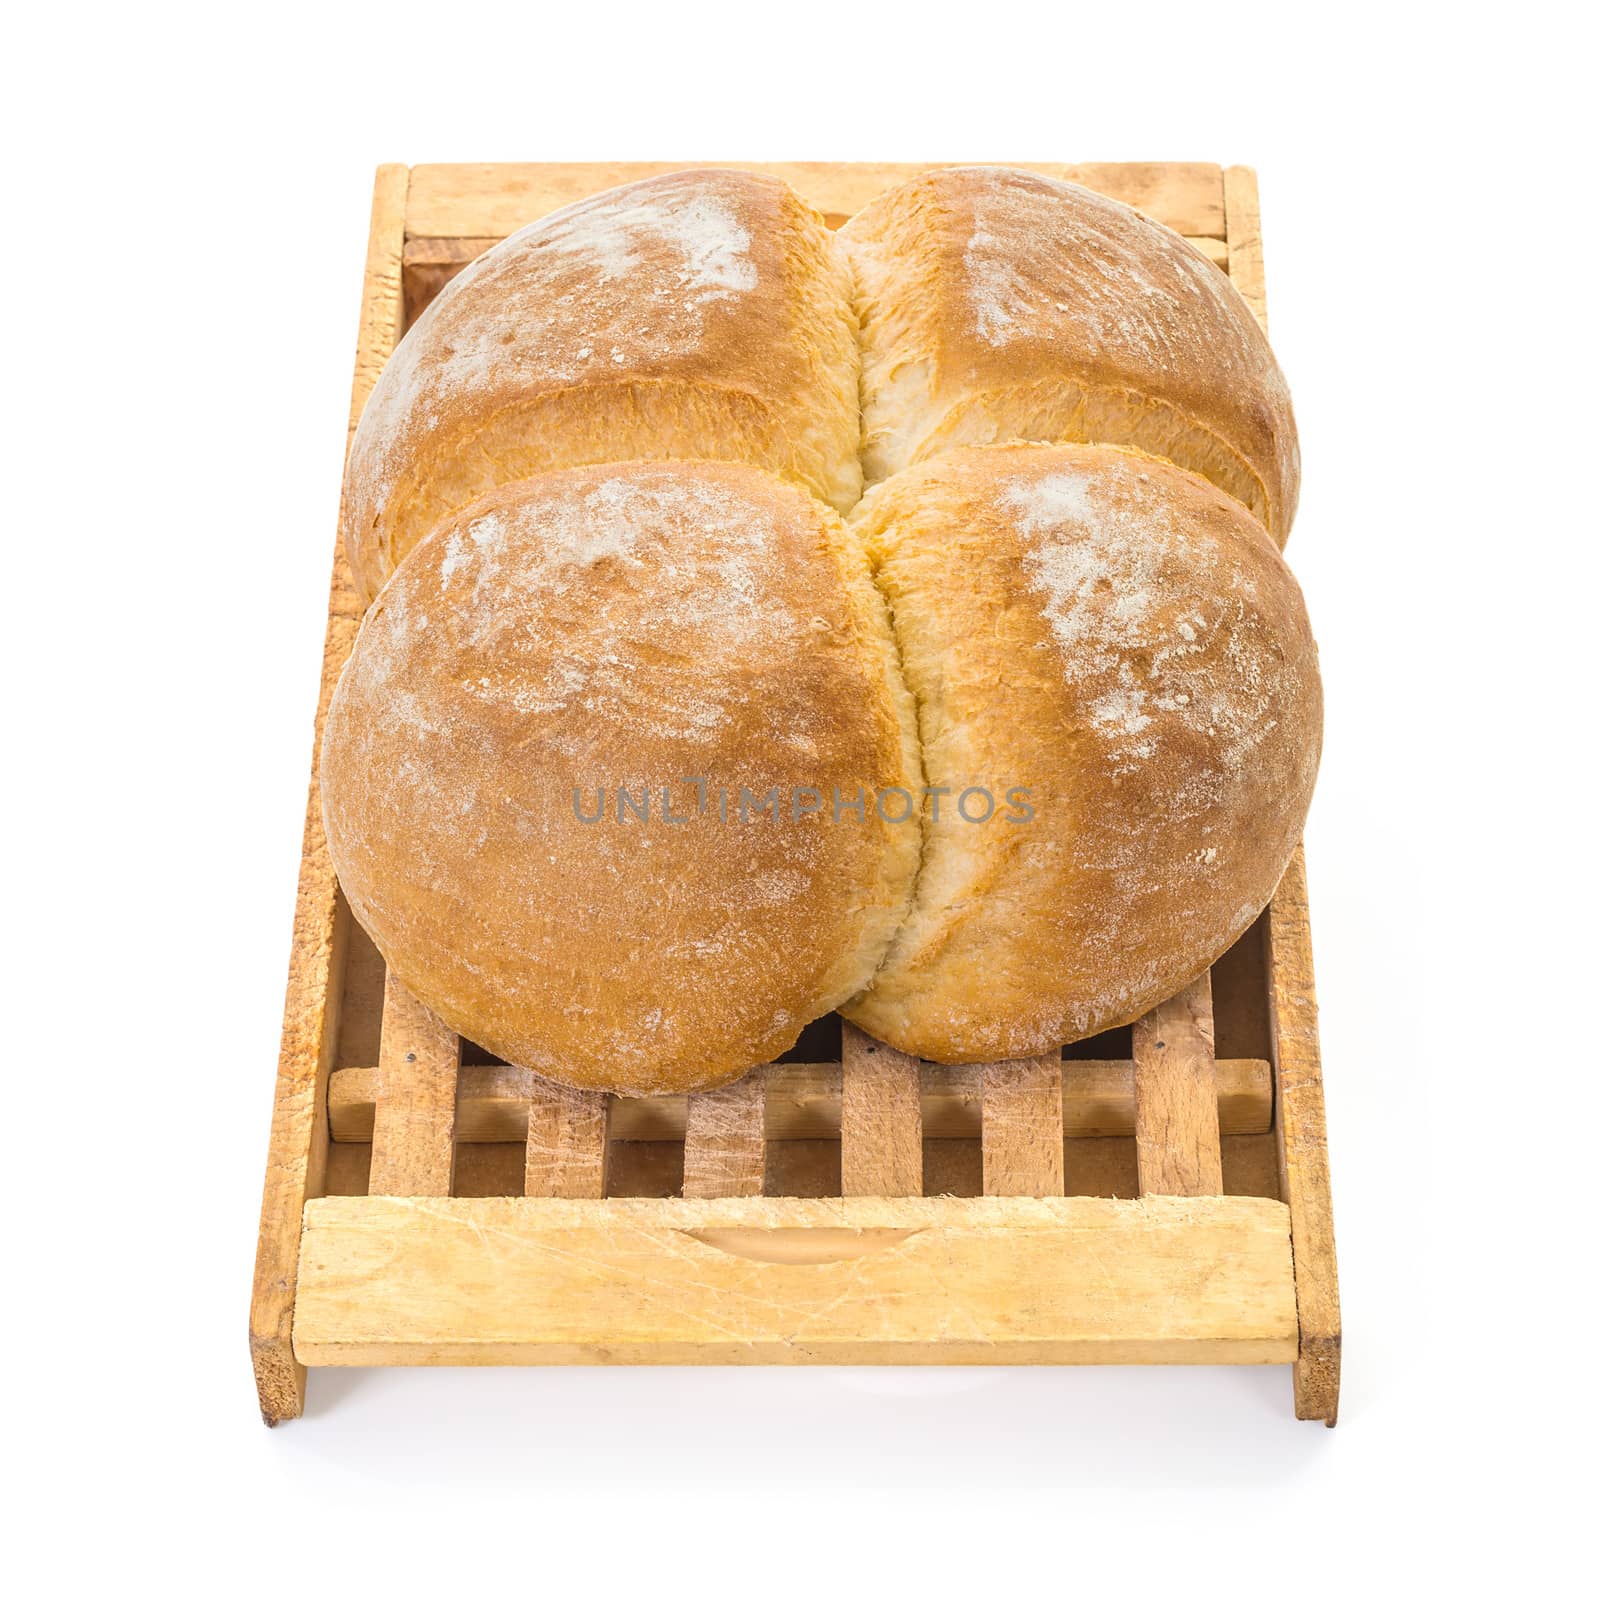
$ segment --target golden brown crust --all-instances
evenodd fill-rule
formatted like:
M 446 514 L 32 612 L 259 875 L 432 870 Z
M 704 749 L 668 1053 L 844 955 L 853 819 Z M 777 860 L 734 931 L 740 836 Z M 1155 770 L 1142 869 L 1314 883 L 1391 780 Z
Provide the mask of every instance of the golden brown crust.
M 1133 1019 L 1198 975 L 1238 937 L 1269 899 L 1302 829 L 1320 751 L 1321 699 L 1314 644 L 1297 584 L 1258 522 L 1204 479 L 1132 451 L 1082 446 L 1017 445 L 951 451 L 869 492 L 851 521 L 868 544 L 916 702 L 927 785 L 947 790 L 938 822 L 924 814 L 924 851 L 911 912 L 872 988 L 845 1010 L 856 1023 L 899 1048 L 936 1061 L 967 1062 L 1031 1056 Z M 1032 821 L 964 822 L 954 807 L 964 789 L 1027 789 Z
M 330 849 L 350 904 L 402 980 L 452 1027 L 508 1059 L 577 1086 L 637 1094 L 711 1088 L 784 1051 L 807 1020 L 835 1006 L 903 1050 L 952 1063 L 1029 1056 L 1133 1018 L 1204 970 L 1266 902 L 1300 833 L 1320 750 L 1320 683 L 1299 591 L 1251 508 L 1283 539 L 1293 512 L 1299 469 L 1288 395 L 1259 328 L 1225 278 L 1177 236 L 1101 196 L 1030 174 L 984 167 L 930 172 L 868 206 L 836 240 L 783 183 L 734 172 L 681 172 L 596 196 L 520 233 L 462 274 L 401 345 L 360 422 L 346 479 L 345 540 L 373 606 L 328 718 L 323 790 Z M 909 824 L 871 806 L 876 791 L 940 791 Z M 862 425 L 869 494 L 847 528 L 820 502 L 855 503 Z M 785 816 L 741 819 L 739 800 L 776 790 Z M 793 809 L 837 792 L 868 797 L 864 812 Z M 955 808 L 968 788 L 993 796 L 981 823 Z
M 643 1095 L 711 1087 L 785 1051 L 805 1025 L 868 982 L 904 912 L 918 854 L 917 825 L 831 817 L 831 789 L 916 788 L 914 732 L 903 688 L 891 679 L 892 641 L 861 550 L 822 503 L 756 468 L 700 461 L 579 468 L 504 487 L 444 523 L 410 554 L 370 610 L 329 712 L 321 771 L 329 849 L 351 907 L 404 983 L 452 1027 L 505 1059 L 577 1086 Z M 742 788 L 758 800 L 778 788 L 783 816 L 738 811 Z M 794 819 L 794 790 L 820 790 L 829 808 Z M 649 812 L 618 820 L 618 787 Z M 663 789 L 683 822 L 665 820 Z
M 343 529 L 352 568 L 370 598 L 411 548 L 446 515 L 499 485 L 553 468 L 618 459 L 699 457 L 751 462 L 792 478 L 843 511 L 859 496 L 858 350 L 848 266 L 820 216 L 778 179 L 706 168 L 671 174 L 605 192 L 540 220 L 481 256 L 446 288 L 402 341 L 373 392 L 353 441 L 346 478 Z
M 1283 544 L 1292 521 L 1299 483 L 1298 447 L 1288 391 L 1261 328 L 1228 279 L 1181 237 L 1131 209 L 1091 191 L 1014 169 L 983 167 L 934 170 L 880 197 L 850 220 L 840 233 L 854 267 L 863 340 L 864 462 L 869 485 L 948 448 L 1021 439 L 1129 444 L 1203 474 L 1250 508 Z

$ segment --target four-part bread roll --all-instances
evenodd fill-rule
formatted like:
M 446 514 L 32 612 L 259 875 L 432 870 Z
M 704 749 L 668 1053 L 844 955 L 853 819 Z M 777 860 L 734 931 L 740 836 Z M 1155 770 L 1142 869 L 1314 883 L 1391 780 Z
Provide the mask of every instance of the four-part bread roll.
M 1224 275 L 1169 231 L 1087 191 L 1003 168 L 934 171 L 876 200 L 836 236 L 778 181 L 722 170 L 678 173 L 597 196 L 526 228 L 461 274 L 411 330 L 379 382 L 352 444 L 343 523 L 351 564 L 374 601 L 329 712 L 321 775 L 330 853 L 350 905 L 396 974 L 453 1028 L 507 1060 L 579 1087 L 642 1095 L 709 1088 L 785 1051 L 807 1021 L 835 1007 L 902 1050 L 955 1063 L 1040 1054 L 1138 1015 L 1204 970 L 1265 906 L 1300 833 L 1318 761 L 1321 705 L 1315 651 L 1298 588 L 1278 553 L 1293 513 L 1299 472 L 1289 395 L 1257 324 Z

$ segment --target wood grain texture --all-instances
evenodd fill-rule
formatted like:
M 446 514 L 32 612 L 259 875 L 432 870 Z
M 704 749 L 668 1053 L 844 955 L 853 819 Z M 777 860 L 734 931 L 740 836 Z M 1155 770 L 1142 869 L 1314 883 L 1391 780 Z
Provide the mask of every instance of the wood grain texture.
M 500 241 L 495 238 L 455 238 L 421 239 L 408 238 L 404 247 L 403 274 L 406 326 L 413 324 L 445 285 L 481 253 Z
M 683 1193 L 686 1198 L 752 1197 L 763 1194 L 766 1156 L 764 1070 L 760 1068 L 725 1088 L 687 1096 Z
M 605 1195 L 609 1146 L 610 1096 L 568 1088 L 531 1075 L 526 1109 L 524 1195 L 541 1198 L 600 1199 Z
M 377 1022 L 382 968 L 338 895 L 327 861 L 313 769 L 251 1315 L 251 1345 L 264 1418 L 273 1422 L 302 1410 L 306 1359 L 316 1362 L 537 1361 L 1295 1361 L 1296 1412 L 1332 1423 L 1337 1412 L 1340 1326 L 1303 863 L 1297 856 L 1262 927 L 1259 976 L 1249 975 L 1250 1028 L 1216 998 L 1226 1048 L 1275 1060 L 1219 1060 L 1215 1072 L 1228 1198 L 759 1199 L 765 1140 L 777 1139 L 770 1173 L 793 1194 L 831 1194 L 842 1181 L 843 1071 L 840 1061 L 767 1068 L 756 1103 L 710 1116 L 679 1100 L 614 1102 L 611 1134 L 627 1129 L 637 1194 L 669 1195 L 678 1183 L 676 1139 L 697 1156 L 695 1183 L 753 1188 L 757 1197 L 705 1200 L 506 1199 L 527 1181 L 530 1075 L 505 1066 L 464 1067 L 458 1076 L 458 1141 L 484 1139 L 462 1152 L 458 1199 L 366 1197 L 371 1146 L 328 1141 L 372 1138 L 380 1078 Z M 379 169 L 349 419 L 352 429 L 407 317 L 485 247 L 534 215 L 647 170 L 627 166 Z M 1048 1170 L 1050 1097 L 1029 1078 L 988 1080 L 995 1069 L 922 1067 L 923 1134 L 930 1187 L 1061 1186 Z M 1246 167 L 1037 168 L 1085 182 L 1173 225 L 1230 274 L 1264 326 L 1266 309 L 1256 178 Z M 1080 1137 L 1068 1159 L 1080 1195 L 1135 1193 L 1135 1064 L 1126 1060 L 1056 1064 L 1062 1132 Z M 872 195 L 918 167 L 778 167 L 838 225 Z M 342 554 L 335 561 L 316 731 L 361 619 Z M 349 953 L 361 991 L 343 1005 Z
M 842 1194 L 849 1196 L 913 1197 L 922 1193 L 922 1138 L 921 1066 L 918 1060 L 872 1038 L 846 1021 L 842 1029 L 842 1061 L 840 1121 Z
M 768 1068 L 764 1082 L 766 1142 L 840 1138 L 842 1126 L 842 1075 L 839 1063 L 783 1063 Z M 457 1144 L 525 1142 L 529 1101 L 536 1078 L 526 1069 L 497 1064 L 462 1066 L 458 1102 Z M 1124 1138 L 1134 1135 L 1133 1062 L 1083 1060 L 1063 1063 L 1063 1125 L 1067 1139 Z M 977 1139 L 981 1130 L 981 1068 L 921 1064 L 920 1109 L 924 1139 Z M 1266 1059 L 1227 1059 L 1216 1062 L 1219 1127 L 1224 1136 L 1268 1133 L 1272 1129 L 1273 1069 Z M 336 1143 L 371 1140 L 377 1069 L 347 1066 L 333 1071 L 328 1092 L 329 1123 Z M 611 1137 L 625 1141 L 676 1141 L 685 1138 L 686 1096 L 666 1096 L 643 1099 L 616 1098 L 611 1109 Z
M 1135 1022 L 1132 1032 L 1136 1111 L 1136 1149 L 1140 1194 L 1199 1196 L 1224 1192 L 1218 1112 L 1211 977 L 1209 972 Z
M 404 255 L 404 290 L 406 321 L 408 327 L 423 313 L 446 285 L 479 255 L 501 241 L 497 238 L 422 237 L 407 239 Z M 1225 274 L 1229 272 L 1228 245 L 1226 239 L 1188 236 L 1188 242 Z M 841 225 L 848 218 L 842 213 L 834 213 L 828 218 L 834 227 Z
M 305 1372 L 292 1353 L 291 1334 L 304 1202 L 321 1192 L 327 1144 L 326 1088 L 337 1039 L 343 958 L 350 917 L 339 896 L 322 829 L 318 769 L 323 728 L 333 688 L 354 643 L 363 610 L 340 548 L 336 547 L 313 738 L 312 772 L 306 807 L 287 988 L 250 1311 L 250 1344 L 262 1417 L 269 1425 L 302 1414 Z M 408 173 L 404 166 L 383 166 L 376 173 L 349 416 L 352 431 L 382 366 L 400 336 L 402 323 L 401 266 Z
M 1290 1210 L 1300 1342 L 1294 1377 L 1296 1416 L 1333 1426 L 1337 1419 L 1342 1348 L 1342 1337 L 1315 986 L 1303 848 L 1297 850 L 1271 904 L 1268 926 L 1268 968 L 1274 1021 L 1277 1079 L 1277 1117 L 1280 1191 Z
M 1279 1152 L 1279 1189 L 1291 1212 L 1300 1331 L 1300 1356 L 1294 1374 L 1296 1416 L 1334 1426 L 1337 1420 L 1342 1356 L 1342 1334 L 1305 864 L 1303 847 L 1293 857 L 1270 907 L 1267 933 L 1269 1006 L 1275 1043 L 1276 1127 Z M 1225 203 L 1230 275 L 1265 330 L 1268 322 L 1258 187 L 1254 170 L 1239 165 L 1225 172 Z
M 1266 1199 L 800 1199 L 551 1201 L 359 1198 L 323 1198 L 308 1205 L 295 1345 L 302 1360 L 315 1365 L 615 1363 L 911 1363 L 1288 1362 L 1296 1352 L 1292 1269 L 1285 1207 Z
M 1065 1191 L 1062 1113 L 1062 1060 L 1057 1055 L 985 1064 L 982 1068 L 982 1142 L 983 1194 L 991 1196 L 1062 1196 Z
M 369 1099 L 376 1091 L 376 1063 L 379 1058 L 386 964 L 364 929 L 352 917 L 348 951 L 342 968 L 340 1019 L 334 1068 L 329 1085 L 329 1118 L 333 1121 L 334 1091 L 340 1072 L 356 1065 L 373 1069 L 368 1090 Z M 366 1136 L 370 1140 L 371 1118 L 369 1106 Z
M 786 180 L 836 227 L 878 194 L 928 169 L 928 163 L 769 163 L 669 161 L 661 162 L 570 163 L 426 164 L 413 168 L 406 220 L 408 238 L 502 238 L 549 212 L 611 187 L 683 168 L 710 165 L 771 174 Z M 1129 204 L 1188 237 L 1219 239 L 1227 237 L 1222 169 L 1211 163 L 1072 163 L 1005 163 L 1085 186 Z
M 403 291 L 404 214 L 408 202 L 410 171 L 405 165 L 389 164 L 377 169 L 347 427 L 347 446 L 376 382 L 405 329 Z
M 461 1053 L 461 1040 L 389 972 L 386 976 L 370 1185 L 373 1194 L 400 1196 L 443 1196 L 451 1193 L 454 1170 L 457 1082 Z
M 1252 310 L 1264 331 L 1267 327 L 1264 265 L 1256 173 L 1248 167 L 1234 166 L 1226 169 L 1224 176 L 1226 231 L 1228 250 L 1227 271 L 1235 286 Z

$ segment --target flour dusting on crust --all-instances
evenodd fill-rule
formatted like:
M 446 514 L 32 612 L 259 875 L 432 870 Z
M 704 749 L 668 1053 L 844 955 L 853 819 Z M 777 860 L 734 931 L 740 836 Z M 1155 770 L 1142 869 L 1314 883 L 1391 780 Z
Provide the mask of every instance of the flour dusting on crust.
M 868 205 L 840 231 L 855 268 L 862 311 L 865 478 L 871 484 L 946 450 L 1022 440 L 1130 445 L 1204 474 L 1265 520 L 1281 541 L 1291 522 L 1300 477 L 1292 411 L 1284 379 L 1251 309 L 1214 264 L 1178 234 L 1124 205 L 1079 186 L 1018 169 L 964 166 L 928 172 Z
M 1129 1020 L 1185 984 L 1234 941 L 1268 898 L 1302 826 L 1320 748 L 1320 699 L 1314 649 L 1297 586 L 1261 526 L 1223 492 L 1201 478 L 1139 453 L 1096 446 L 1019 444 L 953 451 L 891 479 L 866 498 L 859 519 L 891 605 L 908 681 L 920 704 L 926 781 L 948 793 L 999 780 L 1027 787 L 1034 814 L 1021 827 L 975 830 L 946 813 L 929 823 L 913 908 L 872 988 L 851 1006 L 855 1020 L 901 1049 L 942 1060 L 979 1061 L 1033 1055 Z
M 979 339 L 997 349 L 1021 341 L 1077 344 L 1081 354 L 1130 362 L 1130 377 L 1139 370 L 1173 371 L 1180 363 L 1204 362 L 1219 383 L 1247 377 L 1287 401 L 1287 391 L 1248 310 L 1217 270 L 1179 235 L 1122 204 L 1088 190 L 1005 169 L 964 169 L 968 176 L 985 180 L 974 191 L 963 263 L 970 316 Z
M 500 484 L 556 468 L 627 459 L 721 459 L 749 461 L 804 483 L 838 509 L 859 495 L 858 353 L 847 262 L 821 217 L 779 180 L 742 171 L 695 169 L 644 180 L 599 194 L 543 218 L 483 253 L 450 281 L 400 342 L 380 376 L 359 423 L 349 458 L 342 526 L 357 578 L 370 595 L 436 522 Z
M 618 722 L 649 735 L 704 745 L 729 718 L 725 700 L 743 652 L 788 651 L 801 640 L 804 621 L 786 599 L 778 577 L 788 537 L 777 528 L 771 511 L 719 480 L 645 468 L 589 481 L 559 482 L 553 492 L 504 503 L 448 532 L 438 564 L 438 589 L 461 643 L 498 667 L 470 689 L 476 699 L 507 697 L 521 712 L 549 714 L 581 706 L 585 718 L 551 731 L 553 747 L 574 753 L 599 743 Z M 547 667 L 544 677 L 512 670 L 533 648 Z M 596 585 L 609 598 L 589 608 L 582 599 Z M 798 727 L 789 736 L 808 746 L 810 737 Z M 658 663 L 647 677 L 640 667 L 654 657 Z
M 820 501 L 762 471 L 721 462 L 639 462 L 554 472 L 500 488 L 447 520 L 406 558 L 369 611 L 329 712 L 322 773 L 329 847 L 348 901 L 396 971 L 446 1022 L 506 1059 L 566 1082 L 626 1092 L 678 1092 L 722 1081 L 789 1048 L 802 1024 L 856 992 L 875 968 L 903 909 L 916 859 L 915 831 L 759 810 L 767 793 L 910 783 L 886 671 L 889 654 L 882 612 L 864 618 L 846 563 L 870 595 L 864 555 Z M 740 816 L 742 790 L 759 809 Z
M 1255 622 L 1259 597 L 1255 578 L 1235 557 L 1236 543 L 1190 514 L 1139 457 L 1101 451 L 1092 470 L 1027 471 L 1030 452 L 1016 452 L 1019 474 L 1001 498 L 1015 514 L 1029 580 L 1040 595 L 1066 682 L 1090 689 L 1089 720 L 1110 738 L 1122 763 L 1146 762 L 1162 748 L 1164 726 L 1206 742 L 1213 751 L 1219 778 L 1242 770 L 1255 748 L 1276 728 L 1275 706 L 1300 687 Z M 1186 781 L 1190 792 L 1209 787 L 1198 769 Z
M 755 290 L 759 280 L 747 219 L 740 216 L 725 175 L 686 173 L 596 196 L 539 220 L 476 259 L 450 282 L 394 352 L 362 416 L 362 443 L 374 454 L 368 471 L 378 511 L 384 508 L 390 466 L 410 443 L 410 431 L 435 427 L 441 414 L 475 391 L 525 384 L 547 387 L 658 371 L 695 355 L 703 347 L 709 310 Z
M 758 271 L 749 256 L 750 236 L 723 195 L 691 190 L 655 199 L 630 201 L 616 198 L 580 204 L 530 227 L 512 242 L 593 263 L 608 282 L 635 272 L 642 266 L 641 243 L 647 240 L 665 247 L 678 264 L 670 269 L 687 304 L 704 305 L 756 287 Z M 656 296 L 669 292 L 663 284 L 655 285 Z

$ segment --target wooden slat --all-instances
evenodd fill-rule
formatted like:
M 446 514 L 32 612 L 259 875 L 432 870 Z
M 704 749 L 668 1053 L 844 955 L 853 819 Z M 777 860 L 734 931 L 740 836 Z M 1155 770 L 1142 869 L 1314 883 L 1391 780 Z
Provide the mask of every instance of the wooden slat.
M 576 1090 L 529 1075 L 524 1192 L 527 1197 L 582 1199 L 604 1198 L 609 1147 L 608 1130 L 611 1100 L 608 1095 Z
M 922 1139 L 921 1066 L 919 1060 L 872 1038 L 846 1021 L 842 1029 L 841 1114 L 840 1118 L 842 1194 L 849 1196 L 913 1196 L 922 1194 Z
M 716 1090 L 688 1096 L 684 1156 L 684 1197 L 701 1199 L 760 1196 L 764 1188 L 765 1153 L 763 1069 L 759 1068 L 731 1085 Z
M 270 1424 L 302 1414 L 305 1370 L 292 1354 L 291 1331 L 300 1247 L 302 1209 L 306 1200 L 321 1193 L 328 1137 L 325 1094 L 338 1032 L 339 997 L 349 913 L 340 900 L 322 828 L 318 764 L 328 703 L 359 628 L 362 609 L 341 550 L 335 549 L 312 760 L 267 1167 L 259 1226 L 250 1316 L 250 1346 L 262 1416 Z M 383 364 L 400 336 L 402 323 L 401 265 L 408 168 L 393 164 L 378 168 L 375 181 L 349 417 L 352 430 Z
M 1132 1031 L 1136 1111 L 1136 1155 L 1140 1193 L 1196 1196 L 1223 1193 L 1220 1132 L 1218 1115 L 1211 980 L 1209 972 L 1135 1022 Z
M 459 268 L 468 264 L 484 251 L 502 241 L 497 237 L 468 238 L 452 237 L 408 237 L 404 246 L 403 261 L 405 268 L 432 269 Z M 1224 252 L 1227 244 L 1223 241 Z
M 407 239 L 404 251 L 405 324 L 409 328 L 444 287 L 474 259 L 500 241 L 493 238 L 447 239 Z
M 1225 170 L 1224 181 L 1228 274 L 1265 331 L 1267 325 L 1264 267 L 1256 174 L 1249 167 L 1235 166 Z
M 404 256 L 404 284 L 406 327 L 411 326 L 446 285 L 480 254 L 501 241 L 496 238 L 422 237 L 407 240 Z M 1228 244 L 1223 238 L 1190 237 L 1187 241 L 1225 274 L 1229 271 Z M 837 214 L 832 220 L 836 226 L 848 219 Z
M 397 1196 L 447 1196 L 451 1191 L 454 1163 L 457 1081 L 462 1041 L 389 972 L 386 976 L 378 1091 L 375 1112 L 370 1189 L 373 1194 Z
M 767 1142 L 839 1138 L 842 1130 L 841 1067 L 826 1063 L 788 1063 L 767 1068 L 765 1080 L 765 1127 Z M 1132 1137 L 1135 1131 L 1133 1062 L 1127 1061 L 1068 1061 L 1063 1064 L 1063 1123 L 1067 1139 Z M 500 1064 L 462 1066 L 458 1102 L 457 1144 L 524 1142 L 533 1075 L 525 1069 Z M 981 1130 L 981 1069 L 921 1064 L 921 1116 L 924 1139 L 977 1139 Z M 1219 1128 L 1224 1136 L 1268 1133 L 1272 1128 L 1272 1068 L 1266 1059 L 1222 1059 L 1216 1063 Z M 377 1069 L 349 1067 L 333 1071 L 328 1092 L 328 1111 L 333 1140 L 343 1143 L 371 1140 Z M 685 1137 L 686 1096 L 617 1099 L 611 1110 L 611 1138 L 627 1141 L 678 1141 Z
M 928 169 L 926 163 L 773 163 L 668 161 L 603 163 L 429 164 L 413 167 L 406 225 L 408 238 L 501 238 L 543 215 L 607 188 L 687 167 L 714 165 L 773 174 L 786 180 L 836 226 L 878 194 Z M 1226 236 L 1222 170 L 1211 163 L 1113 163 L 1073 164 L 1018 162 L 1005 163 L 1084 185 L 1134 206 L 1183 235 L 1220 239 Z
M 1062 1060 L 1056 1055 L 986 1064 L 982 1068 L 982 1155 L 984 1195 L 1057 1196 L 1064 1195 L 1064 1173 L 1062 1107 Z
M 359 1197 L 318 1199 L 306 1208 L 305 1263 L 294 1337 L 300 1358 L 315 1365 L 609 1363 L 943 1363 L 1288 1362 L 1295 1352 L 1294 1297 L 1286 1209 L 1276 1201 L 1242 1197 L 1191 1199 L 801 1199 L 552 1201 L 535 1206 L 516 1199 L 394 1200 Z
M 1300 1340 L 1294 1379 L 1296 1416 L 1335 1425 L 1338 1410 L 1342 1335 L 1309 914 L 1303 850 L 1297 850 L 1271 904 L 1268 923 L 1268 965 L 1275 1029 L 1279 1187 L 1291 1215 Z

